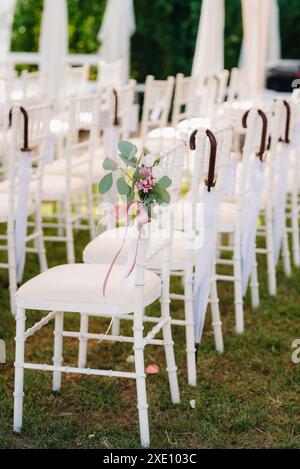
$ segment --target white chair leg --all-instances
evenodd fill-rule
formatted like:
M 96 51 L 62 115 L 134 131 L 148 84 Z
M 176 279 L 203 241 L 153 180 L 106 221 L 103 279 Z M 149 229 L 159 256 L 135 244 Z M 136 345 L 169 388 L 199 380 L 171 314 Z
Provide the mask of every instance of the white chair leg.
M 244 319 L 243 300 L 242 283 L 241 260 L 241 244 L 237 238 L 234 243 L 234 296 L 235 310 L 236 328 L 236 332 L 241 335 L 244 331 Z
M 88 332 L 89 324 L 89 318 L 88 314 L 81 314 L 80 325 L 80 332 L 79 345 L 78 366 L 80 368 L 84 368 L 86 367 L 87 357 L 87 352 L 88 340 L 86 336 Z
M 256 254 L 252 269 L 251 276 L 250 286 L 251 290 L 251 296 L 252 308 L 254 309 L 258 308 L 260 304 L 259 291 L 258 273 L 257 270 L 258 265 L 257 263 Z
M 292 238 L 293 260 L 295 267 L 299 267 L 300 265 L 300 248 L 299 225 L 299 210 L 297 196 L 297 192 L 293 190 L 291 200 L 292 198 L 292 214 L 291 212 L 292 218 L 291 222 L 292 226 Z
M 62 353 L 63 349 L 63 332 L 64 312 L 57 312 L 55 318 L 54 342 L 54 351 L 53 362 L 54 366 L 61 366 L 63 361 Z M 59 392 L 61 388 L 61 371 L 53 371 L 53 392 Z
M 47 258 L 46 255 L 46 251 L 44 243 L 43 233 L 42 222 L 40 214 L 36 214 L 36 230 L 38 234 L 37 240 L 36 241 L 36 245 L 38 252 L 39 262 L 40 266 L 40 270 L 41 272 L 45 272 L 48 268 Z
M 184 304 L 185 312 L 185 318 L 186 324 L 185 328 L 186 336 L 186 347 L 187 359 L 188 381 L 189 386 L 196 386 L 197 384 L 196 352 L 195 343 L 194 316 L 193 313 L 193 282 L 192 273 L 189 268 L 189 271 L 186 271 L 184 277 L 184 288 L 185 306 Z
M 277 288 L 276 281 L 276 272 L 274 255 L 273 232 L 272 211 L 272 207 L 268 206 L 266 210 L 266 235 L 267 257 L 268 283 L 269 287 L 269 295 L 276 295 Z
M 96 230 L 95 221 L 93 213 L 93 199 L 92 186 L 88 188 L 87 199 L 88 220 L 89 224 L 90 238 L 93 239 L 95 238 L 96 234 Z
M 112 335 L 115 336 L 119 336 L 120 334 L 120 319 L 117 317 L 115 317 L 113 321 L 112 328 Z
M 15 298 L 16 294 L 17 288 L 16 267 L 15 264 L 9 264 L 9 285 L 10 303 L 10 307 L 12 315 L 16 316 L 16 309 L 17 311 Z
M 146 379 L 144 361 L 143 331 L 143 326 L 142 317 L 137 317 L 137 314 L 135 314 L 134 325 L 134 345 L 135 367 L 136 376 L 137 398 L 137 405 L 139 417 L 139 421 L 141 444 L 144 447 L 149 447 L 150 443 L 149 423 L 148 418 L 148 409 L 146 389 Z
M 217 352 L 222 353 L 224 352 L 224 344 L 222 330 L 222 324 L 220 315 L 219 304 L 219 300 L 217 292 L 217 283 L 215 278 L 212 278 L 210 285 L 210 299 L 212 318 L 212 324 L 214 332 L 215 346 Z
M 163 284 L 163 290 L 161 300 L 161 315 L 163 319 L 167 318 L 168 322 L 164 325 L 163 330 L 163 338 L 166 360 L 169 383 L 172 403 L 176 404 L 180 402 L 180 396 L 177 375 L 177 369 L 175 360 L 174 349 L 174 343 L 172 338 L 170 310 L 169 287 Z
M 67 201 L 66 206 L 66 222 L 65 220 L 66 226 L 67 247 L 67 262 L 70 264 L 75 263 L 74 239 L 74 238 L 72 222 L 71 203 Z
M 284 272 L 287 277 L 291 277 L 291 263 L 289 246 L 288 239 L 288 235 L 286 227 L 285 228 L 282 243 L 282 254 L 283 258 Z
M 23 391 L 24 383 L 24 367 L 25 345 L 25 323 L 26 319 L 25 314 L 25 310 L 18 307 L 16 317 L 16 341 L 15 364 L 15 372 L 14 395 L 14 421 L 13 428 L 15 432 L 21 432 L 22 427 L 23 407 L 23 399 L 24 395 Z

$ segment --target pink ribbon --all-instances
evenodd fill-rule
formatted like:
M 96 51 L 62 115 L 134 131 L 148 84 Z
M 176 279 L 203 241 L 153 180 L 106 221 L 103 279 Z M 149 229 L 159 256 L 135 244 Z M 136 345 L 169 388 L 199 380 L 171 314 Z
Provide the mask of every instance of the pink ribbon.
M 143 225 L 148 223 L 152 220 L 148 216 L 147 209 L 141 201 L 134 201 L 127 205 L 126 214 L 127 221 L 126 228 L 122 243 L 120 248 L 115 255 L 106 275 L 104 280 L 102 292 L 105 300 L 108 282 L 113 268 L 116 262 L 124 247 L 127 235 L 128 219 L 129 213 L 132 207 L 136 207 L 137 218 L 138 222 L 138 229 L 139 233 L 137 239 L 134 258 L 133 262 L 129 269 L 128 273 L 126 274 L 125 279 L 126 279 L 131 275 L 134 270 L 136 263 L 138 251 L 138 242 L 140 238 Z

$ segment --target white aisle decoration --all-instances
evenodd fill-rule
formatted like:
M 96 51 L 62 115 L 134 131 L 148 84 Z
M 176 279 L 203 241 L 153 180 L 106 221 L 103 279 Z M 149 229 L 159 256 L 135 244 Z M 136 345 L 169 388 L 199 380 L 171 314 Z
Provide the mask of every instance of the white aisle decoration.
M 98 39 L 101 44 L 100 53 L 101 60 L 110 63 L 112 63 L 122 59 L 123 65 L 123 84 L 127 83 L 129 78 L 130 64 L 130 38 L 134 33 L 136 28 L 135 21 L 135 17 L 133 0 L 108 0 L 101 28 L 98 35 Z
M 1 74 L 7 71 L 7 67 L 8 55 L 10 50 L 11 40 L 11 34 L 13 22 L 16 0 L 1 0 L 0 3 L 0 72 Z
M 244 67 L 247 84 L 249 91 L 249 99 L 253 99 L 257 103 L 261 96 L 265 83 L 265 72 L 267 56 L 268 37 L 269 31 L 271 4 L 271 0 L 251 0 L 242 0 L 243 25 L 244 37 L 244 57 L 245 63 Z
M 44 8 L 42 22 L 40 41 L 40 48 L 41 60 L 40 64 L 42 72 L 47 74 L 47 93 L 50 98 L 55 98 L 58 100 L 64 96 L 65 86 L 66 60 L 66 56 L 68 52 L 68 17 L 67 4 L 66 0 L 44 0 Z
M 215 75 L 221 72 L 224 67 L 224 35 L 225 11 L 224 0 L 203 0 L 202 5 L 198 32 L 196 46 L 193 63 L 192 76 L 198 76 L 202 77 L 210 75 Z

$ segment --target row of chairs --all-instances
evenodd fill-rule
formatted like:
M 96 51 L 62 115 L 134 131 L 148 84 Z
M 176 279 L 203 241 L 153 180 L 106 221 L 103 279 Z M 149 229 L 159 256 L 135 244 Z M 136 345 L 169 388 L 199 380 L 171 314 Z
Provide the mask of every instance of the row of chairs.
M 15 430 L 20 431 L 22 424 L 23 385 L 24 369 L 53 371 L 53 390 L 60 390 L 61 373 L 79 373 L 136 378 L 142 445 L 149 445 L 149 431 L 143 354 L 146 344 L 165 346 L 172 401 L 179 402 L 179 396 L 171 327 L 184 326 L 186 333 L 188 384 L 196 386 L 196 351 L 201 338 L 207 306 L 210 302 L 216 348 L 221 354 L 224 349 L 222 327 L 217 286 L 220 281 L 232 281 L 234 285 L 234 299 L 237 333 L 244 331 L 243 298 L 251 277 L 252 307 L 259 306 L 259 289 L 256 255 L 265 254 L 267 258 L 270 294 L 276 294 L 276 265 L 279 259 L 274 246 L 281 248 L 286 274 L 291 274 L 288 234 L 292 234 L 293 258 L 296 266 L 299 253 L 299 186 L 297 168 L 298 142 L 293 140 L 296 135 L 299 97 L 296 91 L 289 102 L 280 99 L 248 114 L 220 102 L 214 106 L 213 112 L 203 112 L 210 128 L 198 126 L 195 132 L 181 131 L 192 127 L 191 115 L 183 115 L 177 125 L 172 128 L 171 139 L 159 134 L 159 147 L 162 154 L 161 171 L 173 180 L 172 197 L 175 207 L 168 222 L 163 218 L 160 226 L 151 225 L 151 232 L 145 235 L 137 264 L 135 287 L 127 291 L 121 286 L 130 240 L 115 268 L 107 298 L 101 297 L 101 287 L 108 267 L 126 231 L 121 227 L 108 229 L 95 239 L 95 215 L 93 185 L 99 178 L 105 147 L 111 157 L 120 138 L 128 138 L 131 112 L 134 101 L 135 82 L 131 81 L 127 86 L 115 88 L 105 87 L 98 92 L 68 100 L 67 113 L 59 116 L 62 155 L 53 162 L 53 122 L 56 118 L 52 103 L 13 110 L 11 130 L 4 129 L 7 168 L 6 179 L 0 185 L 0 200 L 7 213 L 1 219 L 7 226 L 7 234 L 1 238 L 5 243 L 2 249 L 8 252 L 9 261 L 0 267 L 9 268 L 12 310 L 17 306 L 16 375 L 15 386 Z M 105 340 L 134 343 L 135 373 L 87 369 L 87 344 L 89 340 Z M 53 318 L 55 322 L 54 365 L 26 363 L 24 359 L 25 341 Z M 42 274 L 20 288 L 15 296 L 17 281 L 24 265 L 24 245 L 39 256 Z M 49 242 L 61 241 L 67 244 L 69 265 L 47 270 L 44 241 Z M 171 82 L 158 82 L 151 78 L 146 89 L 143 118 L 151 121 L 157 115 L 158 91 Z M 74 337 L 79 343 L 78 367 L 62 366 L 62 337 Z M 83 250 L 83 265 L 74 264 L 74 229 L 88 229 L 93 239 Z M 113 320 L 112 333 L 104 335 L 89 332 L 89 316 L 106 317 Z M 63 312 L 76 312 L 80 314 L 80 332 L 63 331 Z M 51 312 L 25 332 L 25 309 Z M 184 294 L 168 292 L 172 275 L 183 278 Z M 143 310 L 157 298 L 161 298 L 161 316 L 151 317 Z M 184 301 L 184 315 L 182 319 L 172 318 L 172 301 Z M 54 203 L 61 208 L 47 219 L 41 208 L 42 201 Z M 134 337 L 122 336 L 121 329 L 123 319 L 134 323 Z M 218 270 L 223 266 L 231 267 L 234 273 L 228 276 Z M 179 189 L 188 182 L 189 191 L 179 199 Z M 261 236 L 267 245 L 255 248 L 255 240 Z M 27 193 L 28 206 L 19 211 L 20 203 Z M 142 140 L 154 142 L 148 128 Z M 143 337 L 143 324 L 154 327 Z M 168 123 L 160 121 L 156 122 L 160 131 Z M 55 235 L 45 236 L 45 230 L 54 230 Z M 30 232 L 23 231 L 25 218 Z M 163 339 L 154 338 L 163 330 Z M 155 90 L 152 101 L 149 89 Z M 60 192 L 59 199 L 52 194 Z

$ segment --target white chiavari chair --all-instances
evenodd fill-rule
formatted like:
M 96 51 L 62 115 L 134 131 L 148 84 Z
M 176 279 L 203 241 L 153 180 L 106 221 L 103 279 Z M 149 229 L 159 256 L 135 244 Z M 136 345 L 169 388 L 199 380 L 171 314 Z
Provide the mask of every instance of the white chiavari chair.
M 34 72 L 30 72 L 24 69 L 21 74 L 20 80 L 21 88 L 21 96 L 17 99 L 21 101 L 24 106 L 34 104 L 39 104 L 40 101 L 46 97 L 46 90 L 47 74 L 39 71 Z
M 262 198 L 262 219 L 265 222 L 261 224 L 258 231 L 258 236 L 264 239 L 266 246 L 257 248 L 257 253 L 267 255 L 267 265 L 269 281 L 269 293 L 274 296 L 277 290 L 276 269 L 281 253 L 283 261 L 284 271 L 287 276 L 291 276 L 291 265 L 285 212 L 288 188 L 289 155 L 291 148 L 290 143 L 291 121 L 291 113 L 292 109 L 289 103 L 281 98 L 274 101 L 273 110 L 273 115 L 271 120 L 270 147 L 267 162 L 267 186 Z
M 255 250 L 256 227 L 259 214 L 260 200 L 265 181 L 264 158 L 268 128 L 266 114 L 254 109 L 244 115 L 243 124 L 247 128 L 242 153 L 242 158 L 239 163 L 233 155 L 232 166 L 227 177 L 236 182 L 234 191 L 223 198 L 220 209 L 220 217 L 218 229 L 219 234 L 229 234 L 227 244 L 223 236 L 219 236 L 219 241 L 217 247 L 216 267 L 217 271 L 216 277 L 217 281 L 234 282 L 234 296 L 236 327 L 237 333 L 243 333 L 244 329 L 243 296 L 246 292 L 251 275 L 251 288 L 252 306 L 257 307 L 259 303 L 259 296 Z M 232 275 L 220 273 L 220 265 L 232 266 Z M 260 160 L 255 153 L 259 151 Z M 228 255 L 224 258 L 223 253 Z
M 197 244 L 199 240 L 198 233 L 204 227 L 198 228 L 200 212 L 197 206 L 201 203 L 200 186 L 204 180 L 208 165 L 207 155 L 209 147 L 209 142 L 205 131 L 201 129 L 198 133 L 198 144 L 194 159 L 194 167 L 192 172 L 192 189 L 190 198 L 186 199 L 184 204 L 180 203 L 176 215 L 176 229 L 173 242 L 171 267 L 172 275 L 183 277 L 184 289 L 184 295 L 171 294 L 170 299 L 184 301 L 184 319 L 178 319 L 172 320 L 172 324 L 186 327 L 186 344 L 188 368 L 188 380 L 190 385 L 196 386 L 196 365 L 193 308 L 193 273 L 199 248 Z M 118 248 L 119 233 L 122 228 L 106 231 L 86 246 L 83 255 L 84 262 L 90 263 L 103 262 Z M 232 130 L 227 128 L 216 131 L 217 139 L 216 167 L 220 177 L 219 181 L 223 181 L 221 174 L 230 154 Z M 212 281 L 211 288 L 211 303 L 216 346 L 219 352 L 223 352 L 223 342 L 219 312 L 216 285 Z M 159 273 L 161 268 L 158 260 L 152 262 L 148 267 Z M 189 220 L 184 225 L 182 217 L 185 213 L 190 216 Z M 114 331 L 115 335 L 119 334 L 119 325 L 116 321 Z M 209 272 L 208 277 L 208 286 L 210 282 L 210 266 L 206 266 Z M 191 240 L 190 226 L 196 227 L 192 234 Z M 153 320 L 145 315 L 144 321 Z M 186 155 L 186 149 L 183 154 L 184 159 Z M 218 194 L 220 194 L 220 189 L 218 185 Z M 124 258 L 119 260 L 124 262 Z M 88 326 L 83 323 L 83 327 Z M 204 165 L 205 155 L 206 160 Z M 206 310 L 206 303 L 204 309 Z
M 166 80 L 157 80 L 152 76 L 148 76 L 146 80 L 143 107 L 140 138 L 133 140 L 138 148 L 142 148 L 147 142 L 147 134 L 153 129 L 160 129 L 161 136 L 163 130 L 167 125 L 170 112 L 175 80 L 174 77 L 170 77 Z
M 95 231 L 93 209 L 93 174 L 95 179 L 95 172 L 99 178 L 102 172 L 101 161 L 95 160 L 95 151 L 98 139 L 100 104 L 100 98 L 92 94 L 87 96 L 72 98 L 69 105 L 68 133 L 66 145 L 64 150 L 65 156 L 46 166 L 43 181 L 42 202 L 55 203 L 60 209 L 51 215 L 43 214 L 43 228 L 57 229 L 57 235 L 48 235 L 44 237 L 45 241 L 66 243 L 68 264 L 75 261 L 74 242 L 74 229 L 88 230 L 93 238 Z M 87 126 L 90 130 L 86 139 L 80 141 L 80 131 Z M 54 222 L 49 220 L 55 218 Z
M 7 252 L 7 262 L 0 265 L 9 270 L 9 286 L 11 305 L 11 310 L 15 315 L 15 294 L 18 282 L 22 280 L 26 257 L 26 253 L 35 253 L 39 256 L 40 270 L 44 272 L 47 268 L 47 262 L 43 239 L 41 212 L 41 190 L 46 151 L 50 129 L 50 122 L 53 112 L 52 105 L 37 105 L 26 109 L 14 106 L 11 112 L 12 130 L 7 132 L 6 151 L 6 156 L 8 160 L 8 179 L 0 183 L 1 217 L 1 223 L 6 224 L 7 230 L 6 234 L 1 236 L 1 251 Z M 20 131 L 21 127 L 21 117 L 23 117 L 24 134 Z
M 89 67 L 87 64 L 82 66 L 68 66 L 66 69 L 66 93 L 67 97 L 77 96 L 85 94 L 86 92 L 88 76 Z
M 113 257 L 105 264 L 72 264 L 56 267 L 36 277 L 23 285 L 16 294 L 17 314 L 14 408 L 14 430 L 19 433 L 22 429 L 24 369 L 53 371 L 53 391 L 61 390 L 61 373 L 78 373 L 97 376 L 128 378 L 136 380 L 141 443 L 146 448 L 150 443 L 145 373 L 144 352 L 146 345 L 164 345 L 172 402 L 176 405 L 180 400 L 172 338 L 169 293 L 169 285 L 172 239 L 173 233 L 172 210 L 163 209 L 159 225 L 153 221 L 143 226 L 140 236 L 135 237 L 138 244 L 138 254 L 133 276 L 134 282 L 133 286 L 125 285 L 124 280 L 128 269 L 123 265 L 115 265 L 107 277 Z M 132 343 L 135 357 L 135 371 L 115 371 L 104 369 L 91 369 L 86 367 L 86 359 L 82 358 L 83 346 L 88 340 L 105 340 Z M 90 333 L 81 326 L 80 333 L 64 330 L 64 316 L 66 312 L 78 313 L 83 317 L 93 316 L 113 319 L 123 317 L 133 321 L 133 337 Z M 55 320 L 54 348 L 53 365 L 31 363 L 25 362 L 25 343 L 27 339 L 53 319 Z M 174 163 L 174 150 L 162 156 L 160 164 L 161 169 L 169 174 L 172 166 L 174 177 L 171 191 L 171 202 L 178 197 L 181 178 L 182 165 Z M 63 337 L 72 337 L 80 340 L 79 366 L 63 366 Z M 161 316 L 145 337 L 143 322 L 144 309 L 159 298 L 161 303 Z M 25 331 L 26 311 L 32 309 L 42 311 L 51 312 L 30 328 Z M 161 277 L 145 268 L 156 257 L 160 257 L 162 261 Z M 153 238 L 152 229 L 154 234 L 159 230 L 161 235 L 154 246 L 149 245 L 149 239 Z M 163 340 L 154 338 L 161 330 L 163 334 Z M 129 228 L 125 235 L 126 243 L 130 232 Z M 106 294 L 103 289 L 107 285 Z
M 123 80 L 122 76 L 123 70 L 123 64 L 122 60 L 118 60 L 110 64 L 104 61 L 100 62 L 98 67 L 97 90 L 100 91 L 104 88 L 111 87 L 117 89 L 123 85 Z
M 300 206 L 299 202 L 300 186 L 300 167 L 299 160 L 300 142 L 299 131 L 300 101 L 300 92 L 298 89 L 293 92 L 289 105 L 290 104 L 292 110 L 291 121 L 291 132 L 290 130 L 291 138 L 290 166 L 288 176 L 287 220 L 290 220 L 290 226 L 287 227 L 287 232 L 291 235 L 293 259 L 293 263 L 295 267 L 300 267 L 300 245 L 299 222 Z

